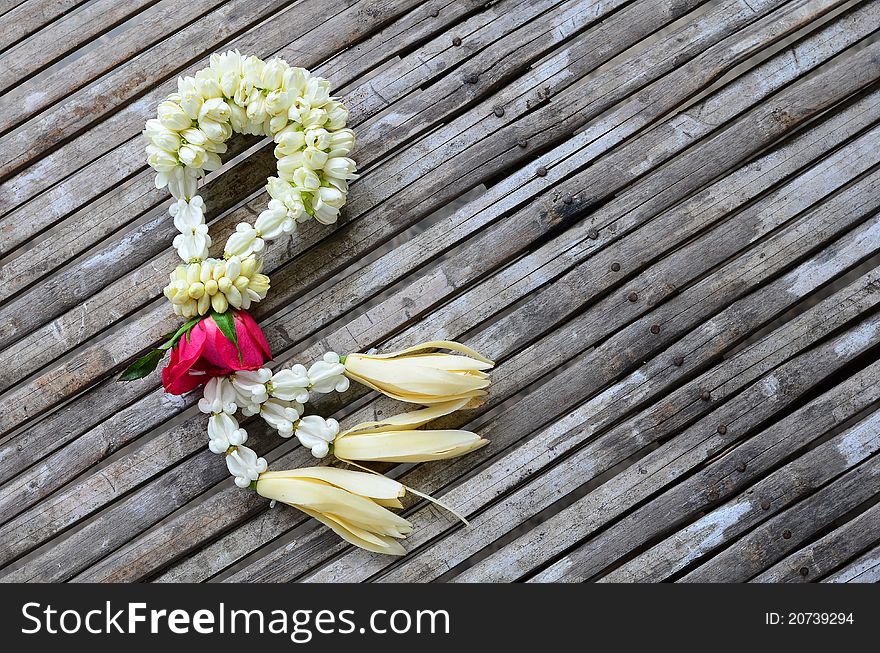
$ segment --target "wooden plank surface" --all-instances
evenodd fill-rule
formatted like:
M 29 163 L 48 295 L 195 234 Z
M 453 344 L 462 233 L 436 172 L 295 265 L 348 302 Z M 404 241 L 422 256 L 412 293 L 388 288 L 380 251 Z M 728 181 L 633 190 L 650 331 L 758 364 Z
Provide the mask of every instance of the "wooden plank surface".
M 880 582 L 880 546 L 876 546 L 850 564 L 827 578 L 824 582 L 841 583 L 855 582 L 868 583 L 875 583 Z
M 7 581 L 559 581 L 693 580 L 779 582 L 877 580 L 878 386 L 880 271 L 880 49 L 875 37 L 880 5 L 870 0 L 681 0 L 499 0 L 495 2 L 349 0 L 209 3 L 28 3 L 0 14 L 0 84 L 14 109 L 0 116 L 0 345 L 0 579 Z M 137 384 L 115 384 L 117 371 L 178 324 L 159 292 L 175 260 L 165 192 L 154 189 L 138 131 L 177 77 L 202 67 L 212 50 L 229 48 L 284 57 L 330 78 L 350 106 L 361 172 L 338 226 L 303 225 L 291 241 L 266 253 L 273 293 L 254 308 L 278 364 L 311 360 L 323 352 L 402 347 L 423 339 L 460 339 L 499 361 L 486 405 L 442 423 L 476 430 L 493 444 L 461 459 L 421 465 L 377 467 L 468 515 L 469 529 L 415 497 L 406 497 L 404 513 L 417 527 L 401 560 L 353 550 L 313 521 L 230 485 L 225 469 L 205 448 L 204 420 L 192 397 L 165 396 L 156 374 Z M 265 205 L 264 179 L 275 168 L 271 144 L 236 137 L 229 148 L 244 159 L 208 178 L 203 187 L 216 242 Z M 352 424 L 399 410 L 395 403 L 356 387 L 340 396 L 323 396 L 309 408 Z M 275 468 L 312 464 L 308 452 L 249 419 L 250 442 Z M 106 51 L 87 47 L 97 37 L 107 41 Z

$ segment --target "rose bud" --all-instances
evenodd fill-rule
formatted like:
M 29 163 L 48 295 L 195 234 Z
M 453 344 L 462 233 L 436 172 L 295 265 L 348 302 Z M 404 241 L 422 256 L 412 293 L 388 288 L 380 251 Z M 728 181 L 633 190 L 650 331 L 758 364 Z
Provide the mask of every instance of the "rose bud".
M 169 363 L 162 371 L 162 378 L 165 391 L 172 394 L 183 394 L 217 376 L 225 376 L 240 370 L 256 370 L 262 367 L 266 361 L 271 360 L 271 353 L 264 335 L 251 316 L 243 311 L 231 311 L 238 347 L 224 335 L 212 315 L 197 323 L 172 349 Z

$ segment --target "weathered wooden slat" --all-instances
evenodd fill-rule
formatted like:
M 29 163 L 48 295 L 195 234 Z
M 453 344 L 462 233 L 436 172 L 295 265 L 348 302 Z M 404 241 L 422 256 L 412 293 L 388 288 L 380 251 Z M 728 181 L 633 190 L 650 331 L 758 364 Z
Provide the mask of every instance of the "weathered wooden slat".
M 855 561 L 844 568 L 828 577 L 822 582 L 845 583 L 851 582 L 870 583 L 875 583 L 880 582 L 880 546 L 876 546 L 872 550 L 860 557 Z
M 0 18 L 4 15 L 19 4 L 20 4 L 20 0 L 0 0 Z
M 659 383 L 673 383 L 668 351 L 535 436 L 524 445 L 442 497 L 443 502 L 473 517 L 473 527 L 406 558 L 382 580 L 428 580 L 440 575 L 505 532 L 535 515 L 565 494 L 598 475 L 646 444 L 661 434 L 648 430 L 637 437 L 631 420 L 559 464 L 542 477 L 539 472 L 620 418 L 621 414 L 652 397 L 644 388 L 653 378 Z M 729 379 L 731 392 L 754 380 L 760 373 L 822 335 L 820 310 L 779 333 L 777 343 L 766 338 L 761 344 L 772 342 L 778 349 L 771 354 L 758 343 L 720 369 L 711 371 L 674 393 L 680 398 L 692 397 L 694 389 L 713 377 Z M 736 324 L 744 331 L 758 326 L 775 313 L 780 301 L 796 301 L 782 291 L 794 279 L 789 277 L 784 285 L 778 282 L 741 301 L 712 319 L 711 334 L 725 334 L 721 341 L 706 340 L 706 328 L 699 329 L 685 340 L 697 341 L 704 350 L 688 351 L 687 361 L 699 371 L 745 333 L 723 328 L 728 324 Z M 500 563 L 485 562 L 468 570 L 466 580 L 486 580 L 485 573 L 500 573 L 506 580 L 518 578 L 525 558 L 553 557 L 553 535 L 548 523 L 548 530 L 525 539 L 529 547 L 512 544 L 496 554 Z M 387 567 L 389 562 L 354 551 L 309 576 L 308 580 L 327 581 L 349 577 L 353 580 L 363 580 Z M 824 332 L 877 302 L 876 278 L 867 284 L 874 292 L 865 292 L 865 283 L 842 293 L 842 297 L 861 298 L 853 303 L 854 311 L 835 315 Z M 414 544 L 430 541 L 450 525 L 424 509 L 408 517 L 418 523 Z M 635 488 L 618 486 L 619 495 L 605 494 L 592 504 L 592 515 L 558 522 L 575 531 L 610 508 L 610 496 L 627 496 Z M 616 450 L 613 441 L 614 431 L 631 433 L 634 449 Z M 834 355 L 829 369 L 816 373 L 819 379 L 847 362 Z M 640 461 L 639 469 L 631 472 L 634 481 L 641 481 L 641 471 L 650 469 L 649 461 Z M 527 484 L 499 503 L 496 497 L 509 491 L 528 478 Z M 642 395 L 629 396 L 621 390 L 628 387 L 642 389 Z M 804 388 L 791 387 L 791 400 L 810 387 L 808 382 Z M 706 403 L 696 401 L 696 414 L 711 410 Z M 535 550 L 537 541 L 551 551 Z M 804 264 L 798 274 L 803 276 L 810 267 Z M 485 512 L 478 510 L 488 503 L 493 505 Z M 755 358 L 763 362 L 755 369 Z
M 518 579 L 558 556 L 589 533 L 599 529 L 740 438 L 741 430 L 731 431 L 729 426 L 736 418 L 741 428 L 745 419 L 760 425 L 760 418 L 784 409 L 820 381 L 841 368 L 870 345 L 845 350 L 842 359 L 832 344 L 785 361 L 796 353 L 877 301 L 877 277 L 872 273 L 835 296 L 844 302 L 853 301 L 852 309 L 836 314 L 831 299 L 782 327 L 673 392 L 657 404 L 620 423 L 568 459 L 543 484 L 536 480 L 536 488 L 575 487 L 604 473 L 651 443 L 668 439 L 684 427 L 688 429 L 562 511 L 463 572 L 456 581 L 506 581 Z M 812 276 L 812 270 L 822 259 L 820 254 L 793 274 L 738 302 L 659 357 L 580 407 L 575 415 L 553 431 L 551 450 L 573 448 L 621 418 L 621 405 L 638 405 L 653 398 L 644 388 L 667 378 L 676 368 L 668 357 L 677 352 L 684 355 L 683 367 L 695 355 L 711 361 L 725 341 L 715 344 L 720 334 L 733 340 L 746 334 L 734 330 L 758 327 L 755 318 L 779 305 L 788 286 L 806 294 L 823 282 Z M 538 490 L 520 491 L 476 522 L 488 529 L 497 528 L 497 517 L 506 504 L 516 513 L 532 510 L 530 502 L 539 500 Z M 606 559 L 597 559 L 595 566 L 583 571 L 587 577 L 610 562 L 615 554 L 613 542 Z M 837 343 L 860 342 L 856 331 L 833 341 Z M 725 423 L 731 435 L 717 433 L 718 423 Z M 828 311 L 831 322 L 823 326 L 823 314 Z M 700 396 L 707 391 L 711 393 L 708 403 Z M 535 444 L 537 455 L 548 455 Z M 464 538 L 465 545 L 480 534 Z M 636 392 L 627 392 L 627 386 L 635 386 Z M 663 527 L 648 524 L 649 530 Z
M 79 449 L 85 452 L 89 452 L 89 459 L 93 459 L 96 453 L 103 451 L 109 446 L 120 446 L 118 432 L 132 432 L 141 425 L 144 415 L 140 414 L 137 418 L 130 415 L 126 416 L 122 422 L 115 421 L 107 424 L 106 436 L 98 432 L 93 431 L 89 433 L 89 439 L 94 443 L 90 445 L 89 441 L 83 442 Z M 297 324 L 300 328 L 304 321 L 311 311 L 310 306 L 305 306 L 303 310 L 290 316 L 290 324 Z M 63 470 L 67 474 L 75 473 L 78 466 L 73 464 L 69 456 L 64 458 L 64 462 L 51 466 L 59 470 Z M 53 486 L 48 482 L 48 469 L 44 465 L 40 469 L 40 481 L 39 486 L 44 493 Z M 162 415 L 163 411 L 170 411 L 172 407 L 168 402 L 164 400 L 155 405 L 154 414 L 158 415 Z M 385 260 L 377 262 L 374 268 L 378 276 L 386 275 L 388 267 Z M 414 242 L 415 247 L 411 249 L 413 258 L 423 255 L 424 251 L 421 247 L 422 243 Z M 559 259 L 557 252 L 550 251 L 543 260 L 547 261 Z M 423 243 L 429 243 L 434 242 L 436 238 L 436 234 L 432 233 L 427 233 Z M 512 234 L 509 238 L 496 239 L 504 242 L 509 241 L 514 241 L 523 234 L 516 235 Z M 267 332 L 271 342 L 278 342 L 274 337 L 274 331 L 270 328 Z M 827 140 L 832 143 L 838 141 L 841 136 L 828 136 Z M 462 314 L 473 314 L 473 308 L 462 309 Z M 445 279 L 437 279 L 441 283 L 449 283 L 448 275 Z M 581 237 L 584 242 L 590 242 L 586 235 L 582 234 Z M 21 446 L 25 451 L 29 451 L 34 443 L 29 446 Z M 539 283 L 545 273 L 538 275 L 532 275 L 538 277 L 537 282 Z M 519 273 L 514 270 L 511 278 L 515 279 Z M 350 288 L 340 295 L 342 295 L 352 292 L 352 288 Z M 399 253 L 405 257 L 408 253 L 404 250 Z M 791 161 L 789 165 L 796 167 L 799 165 Z M 479 303 L 484 306 L 487 299 L 483 299 Z M 472 251 L 480 251 L 481 244 Z M 110 440 L 106 439 L 110 434 L 114 434 Z M 375 318 L 371 318 L 371 323 L 376 323 Z M 506 190 L 502 188 L 498 193 L 502 193 Z M 473 270 L 472 273 L 477 274 L 479 270 Z M 543 268 L 546 272 L 546 263 L 544 263 Z M 467 255 L 461 259 L 467 261 Z M 635 152 L 638 152 L 640 157 L 640 150 L 636 149 Z M 764 166 L 769 164 L 764 160 Z M 778 174 L 784 174 L 781 169 Z M 760 166 L 756 166 L 756 169 L 760 170 Z M 157 395 L 160 400 L 162 395 Z M 10 467 L 11 472 L 15 467 Z M 669 240 L 670 244 L 675 240 Z M 24 479 L 20 475 L 19 480 Z M 12 462 L 8 457 L 6 460 Z M 404 295 L 405 302 L 407 295 Z M 748 192 L 743 195 L 748 196 Z M 479 227 L 479 223 L 474 228 Z M 313 314 L 311 319 L 315 319 Z M 367 279 L 371 278 L 368 274 Z M 762 173 L 764 176 L 768 173 Z M 491 204 L 492 198 L 489 198 Z M 25 483 L 26 486 L 31 483 Z M 282 337 L 283 333 L 278 336 Z
M 866 549 L 880 541 L 880 504 L 876 504 L 843 525 L 816 541 L 788 556 L 751 580 L 751 582 L 811 582 L 838 568 L 844 563 L 857 557 Z
M 126 20 L 155 4 L 159 0 L 137 0 L 133 2 L 118 3 L 113 0 L 94 0 L 81 10 L 59 20 L 37 34 L 4 52 L 0 60 L 0 93 L 15 84 L 21 82 L 87 42 L 100 36 Z M 7 95 L 9 111 L 4 111 L 3 121 L 7 120 L 7 114 L 15 114 L 20 107 L 12 99 L 17 93 Z M 39 107 L 27 107 L 31 113 Z
M 842 516 L 880 492 L 880 457 L 873 456 L 880 448 L 880 412 L 875 411 L 871 416 L 805 455 L 802 460 L 789 464 L 755 487 L 755 491 L 785 502 L 790 496 L 801 497 L 821 483 L 850 468 L 847 473 L 771 519 L 680 579 L 681 582 L 742 582 L 774 563 Z M 723 516 L 717 523 L 716 531 L 723 529 L 723 536 L 718 538 L 718 544 L 726 543 L 736 530 L 723 527 L 727 523 Z M 734 504 L 717 510 L 729 514 L 741 511 Z M 737 524 L 747 520 L 736 518 Z M 875 378 L 880 369 L 874 369 Z
M 417 66 L 405 59 L 378 72 L 370 81 L 347 96 L 350 107 L 357 114 L 372 114 L 387 106 L 390 99 L 401 100 L 394 108 L 377 118 L 382 130 L 370 129 L 361 145 L 371 148 L 384 138 L 390 138 L 395 145 L 404 145 L 418 134 L 430 130 L 434 111 L 466 106 L 486 94 L 486 90 L 498 87 L 514 73 L 525 71 L 523 52 L 534 51 L 543 44 L 563 42 L 600 18 L 606 18 L 605 30 L 592 30 L 590 42 L 602 38 L 610 48 L 617 49 L 618 27 L 627 16 L 626 9 L 616 16 L 612 13 L 627 2 L 616 0 L 586 7 L 578 3 L 559 3 L 543 0 L 481 13 L 456 26 L 453 32 L 431 41 L 419 50 Z M 644 26 L 635 27 L 635 33 L 644 36 L 650 26 L 655 28 L 671 19 L 667 11 L 642 11 Z M 547 12 L 540 22 L 523 21 L 516 16 L 525 10 L 531 13 Z M 421 85 L 424 93 L 406 97 L 415 81 L 426 77 L 431 81 Z M 682 15 L 700 2 L 688 2 L 677 8 L 670 16 Z M 417 121 L 416 130 L 402 128 L 402 121 Z M 572 75 L 580 76 L 581 66 L 572 66 Z M 576 57 L 583 54 L 582 47 L 570 50 Z M 515 33 L 510 33 L 510 24 L 519 27 Z
M 736 2 L 733 12 L 728 3 L 698 17 L 667 38 L 654 42 L 640 60 L 646 75 L 634 78 L 628 66 L 613 66 L 598 78 L 575 84 L 543 84 L 536 88 L 521 89 L 520 95 L 500 95 L 495 103 L 506 111 L 502 117 L 494 116 L 491 107 L 470 111 L 459 124 L 458 133 L 435 132 L 404 150 L 399 158 L 409 164 L 402 175 L 384 167 L 370 188 L 362 190 L 351 202 L 373 204 L 381 202 L 389 187 L 409 184 L 401 194 L 406 197 L 415 190 L 424 202 L 424 192 L 416 182 L 429 171 L 448 170 L 455 182 L 470 187 L 489 172 L 497 173 L 524 160 L 529 149 L 545 147 L 548 142 L 567 137 L 583 126 L 587 120 L 648 83 L 650 79 L 670 71 L 674 60 L 682 63 L 770 10 L 773 3 L 767 2 L 755 13 Z M 561 52 L 535 69 L 561 66 L 567 78 L 581 66 L 590 70 L 620 51 L 619 40 L 634 43 L 633 36 L 647 37 L 658 27 L 640 5 L 630 5 L 611 17 L 622 33 L 617 35 L 604 24 L 592 32 L 590 39 L 578 39 L 583 47 Z M 412 111 L 399 111 L 375 124 L 392 127 L 395 140 L 419 132 L 418 121 L 411 119 Z M 436 152 L 460 147 L 460 143 L 479 141 L 479 147 L 468 147 L 437 165 Z M 662 15 L 665 24 L 674 18 L 678 5 L 655 5 L 650 6 Z M 369 137 L 362 140 L 362 147 L 371 142 Z M 526 139 L 526 148 L 516 145 Z
M 0 132 L 4 132 L 89 83 L 200 16 L 227 0 L 211 0 L 189 4 L 174 3 L 169 0 L 139 0 L 133 3 L 121 3 L 110 0 L 100 0 L 16 46 L 0 58 L 0 63 L 9 64 L 0 74 L 0 88 L 4 89 L 15 84 L 6 94 L 8 110 L 0 118 Z M 103 36 L 106 42 L 99 48 L 84 53 L 73 61 L 35 80 L 30 79 L 36 71 L 149 7 L 138 19 L 137 23 L 115 36 Z
M 11 45 L 36 32 L 41 28 L 86 2 L 86 0 L 32 0 L 28 2 L 17 2 L 15 6 L 2 15 L 0 22 L 0 51 L 5 50 Z
M 388 61 L 393 59 L 400 46 L 406 47 L 432 38 L 445 28 L 453 25 L 485 5 L 481 0 L 462 1 L 458 0 L 434 0 L 420 5 L 403 17 L 361 42 L 335 55 L 322 66 L 322 74 L 329 79 L 354 79 Z M 597 18 L 603 14 L 598 5 L 591 3 L 586 5 L 590 10 L 596 8 Z
M 659 579 L 668 577 L 716 549 L 754 525 L 764 522 L 793 503 L 858 463 L 875 451 L 877 432 L 873 425 L 879 417 L 876 413 L 864 423 L 868 429 L 856 426 L 750 486 L 752 482 L 790 455 L 798 452 L 847 419 L 868 407 L 880 397 L 880 388 L 875 377 L 879 367 L 876 363 L 730 451 L 703 471 L 665 494 L 662 501 L 656 499 L 639 512 L 665 510 L 669 518 L 665 530 L 672 529 L 701 505 L 706 515 L 601 578 L 605 582 Z M 534 577 L 537 582 L 553 578 L 569 581 L 591 575 L 596 565 L 582 571 L 574 567 L 575 558 L 580 561 L 589 544 Z M 853 442 L 865 448 L 854 447 L 850 459 L 844 453 L 847 434 L 853 434 Z M 720 506 L 717 501 L 733 496 Z M 674 497 L 679 503 L 668 503 Z M 659 555 L 669 556 L 660 561 Z M 799 477 L 803 481 L 791 483 Z

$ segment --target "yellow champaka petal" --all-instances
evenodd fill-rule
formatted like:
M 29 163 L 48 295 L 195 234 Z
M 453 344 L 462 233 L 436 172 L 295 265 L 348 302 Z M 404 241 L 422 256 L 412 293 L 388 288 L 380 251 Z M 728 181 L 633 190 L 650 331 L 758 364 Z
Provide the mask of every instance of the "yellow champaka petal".
M 395 364 L 411 364 L 423 367 L 429 367 L 442 370 L 463 372 L 468 371 L 484 371 L 492 368 L 491 364 L 468 357 L 458 355 L 437 353 L 430 353 L 426 354 L 419 354 L 395 360 Z
M 420 395 L 397 391 L 399 390 L 382 385 L 373 383 L 370 379 L 346 372 L 347 376 L 353 380 L 372 389 L 384 394 L 389 397 L 402 402 L 420 404 L 428 406 L 453 400 L 460 399 L 464 399 L 475 401 L 488 393 L 484 390 L 472 390 L 455 394 L 439 395 Z
M 452 413 L 465 407 L 469 402 L 468 398 L 442 402 L 429 407 L 396 415 L 381 421 L 365 422 L 356 425 L 340 434 L 336 439 L 337 443 L 343 437 L 351 433 L 369 432 L 374 433 L 390 430 L 401 430 L 417 428 L 435 419 Z
M 354 434 L 337 442 L 334 451 L 338 458 L 348 460 L 396 462 L 423 462 L 446 459 L 459 456 L 485 446 L 488 441 L 471 432 L 462 430 L 419 430 L 415 431 L 391 431 L 367 434 Z
M 389 508 L 403 509 L 403 503 L 398 499 L 373 499 L 376 503 L 384 507 Z
M 430 341 L 398 351 L 387 354 L 372 354 L 368 356 L 376 358 L 395 358 L 403 356 L 428 349 L 445 349 L 458 352 L 474 358 L 487 364 L 494 365 L 492 361 L 473 349 L 455 341 Z
M 357 376 L 368 379 L 375 384 L 394 389 L 403 393 L 430 395 L 450 395 L 459 394 L 472 390 L 486 388 L 489 384 L 488 379 L 481 373 L 458 373 L 421 366 L 411 362 L 365 360 L 359 360 L 352 370 Z
M 388 536 L 376 536 L 379 541 L 379 545 L 373 540 L 368 540 L 357 536 L 353 531 L 343 527 L 337 522 L 327 518 L 320 514 L 310 510 L 299 507 L 297 508 L 324 524 L 336 533 L 341 538 L 358 547 L 377 553 L 402 556 L 406 554 L 406 551 L 400 543 L 395 539 Z
M 264 480 L 292 478 L 320 480 L 361 496 L 377 499 L 397 499 L 405 494 L 405 488 L 398 482 L 381 475 L 326 466 L 319 466 L 276 472 L 264 472 L 260 477 L 260 482 Z
M 298 508 L 305 508 L 323 514 L 332 514 L 358 527 L 381 534 L 394 535 L 400 532 L 410 532 L 412 528 L 409 522 L 369 499 L 325 483 L 308 479 L 270 479 L 258 481 L 257 492 L 267 498 L 274 499 Z

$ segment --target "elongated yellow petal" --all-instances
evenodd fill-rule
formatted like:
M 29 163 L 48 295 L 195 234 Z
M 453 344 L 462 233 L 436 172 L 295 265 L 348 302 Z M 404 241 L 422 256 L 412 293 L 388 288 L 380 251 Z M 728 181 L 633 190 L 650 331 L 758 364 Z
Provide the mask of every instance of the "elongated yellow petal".
M 365 378 L 349 373 L 346 374 L 350 378 L 391 398 L 407 403 L 414 403 L 428 406 L 453 400 L 459 399 L 472 400 L 487 395 L 486 391 L 481 389 L 468 391 L 450 395 L 437 396 L 431 395 L 419 395 L 401 392 L 389 387 L 373 383 L 370 379 Z
M 420 366 L 411 361 L 360 359 L 349 357 L 346 362 L 346 366 L 352 373 L 377 385 L 402 395 L 447 397 L 485 388 L 489 385 L 489 381 L 482 373 L 459 373 Z
M 380 421 L 365 422 L 360 423 L 345 431 L 336 437 L 336 442 L 350 433 L 363 432 L 375 433 L 390 430 L 403 430 L 414 429 L 440 417 L 450 414 L 465 407 L 469 402 L 469 398 L 465 398 L 436 404 L 429 407 L 392 416 Z
M 399 499 L 374 499 L 375 502 L 380 505 L 387 508 L 392 508 L 401 509 L 404 507 L 402 503 Z
M 493 367 L 494 363 L 469 347 L 450 341 L 432 341 L 389 354 L 351 354 L 346 357 L 344 364 L 346 376 L 391 397 L 405 402 L 431 405 L 459 399 L 472 399 L 483 395 L 490 382 L 485 371 Z M 459 352 L 455 354 L 435 352 L 438 348 Z
M 326 466 L 319 466 L 282 471 L 265 472 L 260 475 L 260 481 L 278 479 L 317 479 L 333 485 L 358 495 L 376 499 L 397 499 L 405 495 L 405 488 L 398 482 L 384 476 Z
M 487 370 L 492 368 L 492 364 L 481 361 L 468 357 L 458 355 L 438 353 L 426 353 L 392 359 L 395 364 L 400 365 L 411 364 L 420 367 L 427 367 L 444 370 L 461 372 L 472 371 L 480 371 Z
M 467 355 L 493 367 L 495 363 L 475 350 L 460 343 L 453 341 L 430 341 L 398 351 L 386 354 L 371 354 L 367 356 L 375 358 L 395 358 L 428 349 L 446 349 Z
M 356 546 L 373 552 L 391 555 L 396 555 L 401 556 L 406 554 L 406 551 L 400 543 L 395 539 L 388 536 L 373 536 L 379 540 L 379 544 L 373 539 L 366 539 L 357 535 L 352 529 L 341 526 L 338 522 L 327 518 L 319 513 L 298 506 L 299 509 L 327 526 L 343 539 Z
M 334 446 L 335 455 L 342 460 L 398 462 L 424 462 L 452 458 L 468 453 L 488 444 L 488 441 L 471 432 L 460 430 L 417 430 L 413 431 L 390 431 L 363 434 L 357 433 L 337 441 Z

